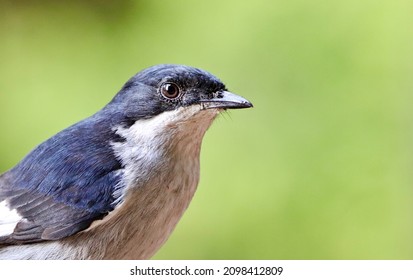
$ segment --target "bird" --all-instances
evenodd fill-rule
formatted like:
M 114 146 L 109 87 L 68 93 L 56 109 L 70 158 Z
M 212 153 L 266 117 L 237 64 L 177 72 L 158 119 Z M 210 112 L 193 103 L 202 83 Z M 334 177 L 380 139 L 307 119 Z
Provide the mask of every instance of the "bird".
M 108 104 L 91 116 L 59 132 L 36 147 L 14 167 L 0 175 L 0 259 L 70 259 L 74 260 L 89 259 L 99 260 L 132 259 L 150 259 L 167 240 L 187 208 L 197 188 L 200 174 L 200 152 L 203 137 L 214 120 L 220 113 L 229 109 L 249 108 L 253 106 L 248 100 L 227 90 L 223 82 L 209 72 L 191 66 L 171 64 L 159 64 L 142 70 L 128 80 Z

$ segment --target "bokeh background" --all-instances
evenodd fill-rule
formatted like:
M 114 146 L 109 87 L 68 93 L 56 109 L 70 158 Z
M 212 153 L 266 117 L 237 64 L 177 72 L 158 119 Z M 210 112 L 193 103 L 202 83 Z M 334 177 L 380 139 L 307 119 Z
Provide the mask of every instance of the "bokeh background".
M 159 259 L 413 259 L 413 135 L 412 131 L 413 51 L 413 0 L 330 1 L 326 0 L 182 1 L 85 0 L 59 1 L 0 0 L 0 173 L 10 169 L 35 146 L 60 130 L 92 114 L 106 104 L 129 77 L 145 67 L 160 63 L 187 64 L 208 70 L 222 79 L 230 89 L 254 102 L 254 109 L 233 111 L 220 117 L 209 130 L 204 140 L 201 161 L 201 182 L 191 205 L 169 240 L 154 258 Z

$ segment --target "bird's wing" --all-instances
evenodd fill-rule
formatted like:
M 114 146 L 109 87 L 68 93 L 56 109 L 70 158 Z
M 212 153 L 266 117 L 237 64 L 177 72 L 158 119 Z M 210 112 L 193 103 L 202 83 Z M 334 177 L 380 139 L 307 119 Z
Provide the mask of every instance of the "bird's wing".
M 75 126 L 60 133 L 43 143 L 34 150 L 14 168 L 0 176 L 0 205 L 4 209 L 8 210 L 11 218 L 0 220 L 0 244 L 18 244 L 60 239 L 74 234 L 87 228 L 94 220 L 99 219 L 108 214 L 114 207 L 115 198 L 114 194 L 121 181 L 122 166 L 113 154 L 108 141 L 110 137 L 101 130 L 98 136 L 92 134 L 90 128 Z M 13 231 L 1 236 L 2 227 Z M 89 130 L 86 134 L 81 129 Z
M 0 221 L 0 229 L 2 229 L 0 240 L 0 244 L 16 244 L 29 243 L 47 240 L 57 240 L 71 235 L 88 227 L 93 220 L 105 214 L 75 208 L 64 203 L 57 202 L 51 197 L 30 191 L 20 190 L 7 191 L 7 202 L 2 205 L 3 214 L 7 219 L 6 212 L 7 210 L 9 219 Z

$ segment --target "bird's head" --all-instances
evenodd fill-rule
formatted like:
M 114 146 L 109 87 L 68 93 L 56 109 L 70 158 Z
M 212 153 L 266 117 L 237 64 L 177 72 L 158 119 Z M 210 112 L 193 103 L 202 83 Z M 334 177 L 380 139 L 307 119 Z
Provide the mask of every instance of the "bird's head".
M 140 72 L 131 78 L 109 104 L 108 107 L 113 108 L 117 112 L 121 112 L 125 118 L 133 123 L 137 120 L 153 118 L 163 113 L 172 111 L 187 112 L 190 107 L 192 114 L 207 110 L 213 111 L 215 114 L 221 110 L 252 107 L 251 103 L 245 99 L 228 91 L 225 86 L 218 78 L 207 72 L 196 68 L 179 65 L 167 65 L 159 65 L 148 68 Z

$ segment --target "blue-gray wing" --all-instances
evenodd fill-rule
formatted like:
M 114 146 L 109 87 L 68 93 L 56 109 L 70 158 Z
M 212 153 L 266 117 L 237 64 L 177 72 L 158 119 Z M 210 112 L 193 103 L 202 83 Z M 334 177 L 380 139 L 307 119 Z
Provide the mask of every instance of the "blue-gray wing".
M 18 244 L 60 239 L 74 234 L 87 228 L 94 220 L 102 218 L 113 210 L 115 199 L 114 195 L 115 191 L 121 184 L 122 166 L 113 153 L 111 146 L 112 141 L 119 141 L 110 129 L 103 123 L 99 124 L 92 120 L 86 120 L 63 131 L 48 140 L 36 148 L 14 168 L 0 176 L 0 202 L 5 201 L 8 209 L 15 209 L 21 218 L 11 234 L 0 237 L 0 244 Z

